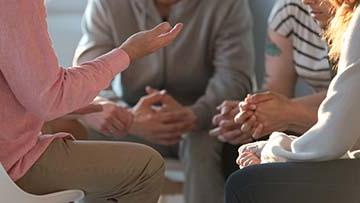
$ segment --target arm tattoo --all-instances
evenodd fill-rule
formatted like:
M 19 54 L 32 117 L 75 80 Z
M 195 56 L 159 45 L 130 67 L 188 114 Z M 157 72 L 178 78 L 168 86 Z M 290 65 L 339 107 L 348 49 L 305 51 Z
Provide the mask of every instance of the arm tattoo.
M 282 54 L 282 50 L 271 40 L 269 36 L 267 36 L 265 49 L 265 53 L 270 56 L 276 57 L 281 55 Z

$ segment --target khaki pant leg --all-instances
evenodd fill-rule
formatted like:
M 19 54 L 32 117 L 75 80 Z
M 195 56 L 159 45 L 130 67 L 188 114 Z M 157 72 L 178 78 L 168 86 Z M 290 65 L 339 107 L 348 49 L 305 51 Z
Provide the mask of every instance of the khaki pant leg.
M 143 145 L 120 142 L 81 141 L 63 140 L 62 139 L 53 142 L 48 149 L 26 175 L 16 183 L 26 191 L 35 194 L 43 194 L 72 189 L 82 189 L 86 194 L 85 202 L 90 203 L 114 202 L 129 203 L 156 203 L 158 199 L 162 186 L 164 170 L 164 162 L 161 156 L 152 149 Z

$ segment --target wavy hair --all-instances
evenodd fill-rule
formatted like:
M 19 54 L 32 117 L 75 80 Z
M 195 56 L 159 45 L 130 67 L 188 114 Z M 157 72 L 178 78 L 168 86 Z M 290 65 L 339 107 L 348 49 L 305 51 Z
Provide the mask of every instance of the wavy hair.
M 349 1 L 341 0 L 328 0 L 333 6 L 333 17 L 328 26 L 324 34 L 325 38 L 328 42 L 330 48 L 329 52 L 329 56 L 331 61 L 338 61 L 340 57 L 340 53 L 343 42 L 343 36 L 346 31 L 355 10 L 359 4 L 360 0 L 347 0 Z

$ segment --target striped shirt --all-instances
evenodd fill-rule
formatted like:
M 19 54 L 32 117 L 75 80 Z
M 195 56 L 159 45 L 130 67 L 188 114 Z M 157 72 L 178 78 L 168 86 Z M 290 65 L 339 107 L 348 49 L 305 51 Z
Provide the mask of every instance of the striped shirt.
M 277 0 L 271 13 L 269 19 L 269 28 L 280 35 L 291 39 L 293 47 L 293 60 L 295 69 L 298 77 L 304 79 L 308 85 L 312 87 L 316 91 L 321 91 L 327 88 L 331 80 L 331 70 L 328 55 L 328 50 L 327 43 L 322 38 L 320 34 L 322 30 L 316 21 L 310 16 L 309 9 L 306 5 L 302 4 L 300 0 Z

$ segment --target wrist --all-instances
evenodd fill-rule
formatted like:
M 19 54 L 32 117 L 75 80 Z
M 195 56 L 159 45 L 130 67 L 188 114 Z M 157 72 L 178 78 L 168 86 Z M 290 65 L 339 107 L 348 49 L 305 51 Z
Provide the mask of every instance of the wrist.
M 287 114 L 288 114 L 288 130 L 293 132 L 302 134 L 303 133 L 309 129 L 312 125 L 314 125 L 317 119 L 316 109 L 312 108 L 309 107 L 305 105 L 292 100 L 291 99 L 291 104 Z

